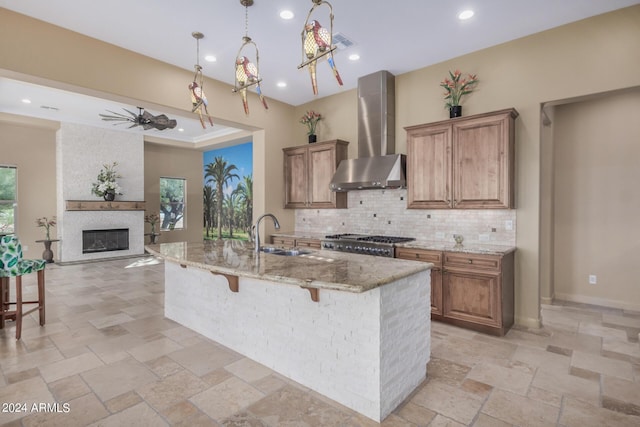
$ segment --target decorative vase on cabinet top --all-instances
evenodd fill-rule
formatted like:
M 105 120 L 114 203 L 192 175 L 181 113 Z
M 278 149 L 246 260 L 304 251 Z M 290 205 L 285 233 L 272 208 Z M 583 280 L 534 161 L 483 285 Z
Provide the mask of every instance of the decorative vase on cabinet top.
M 449 109 L 450 114 L 450 118 L 461 117 L 462 115 L 462 106 L 458 105 L 456 106 L 451 106 Z

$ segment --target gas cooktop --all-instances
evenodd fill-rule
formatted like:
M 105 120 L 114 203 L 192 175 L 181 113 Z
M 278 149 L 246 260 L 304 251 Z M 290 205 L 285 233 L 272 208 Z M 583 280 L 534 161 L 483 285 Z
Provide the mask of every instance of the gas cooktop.
M 374 235 L 368 235 L 348 233 L 340 234 L 327 235 L 322 243 L 322 247 L 326 249 L 338 251 L 390 257 L 395 257 L 395 244 L 416 240 L 413 238 L 405 237 Z

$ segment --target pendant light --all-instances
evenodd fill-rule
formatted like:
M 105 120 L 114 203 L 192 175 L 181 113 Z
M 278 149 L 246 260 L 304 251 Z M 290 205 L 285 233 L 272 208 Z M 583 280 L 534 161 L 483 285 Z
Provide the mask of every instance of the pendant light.
M 205 36 L 200 32 L 193 32 L 192 37 L 196 40 L 197 48 L 196 65 L 194 66 L 195 72 L 193 80 L 188 87 L 190 92 L 192 105 L 192 113 L 198 113 L 201 124 L 204 130 L 206 128 L 204 117 L 206 116 L 208 122 L 213 126 L 213 121 L 208 112 L 208 101 L 203 88 L 203 79 L 202 68 L 199 63 L 199 41 Z
M 318 95 L 316 71 L 317 60 L 325 56 L 339 85 L 342 87 L 343 83 L 334 61 L 333 52 L 336 48 L 332 43 L 334 14 L 332 6 L 329 2 L 322 0 L 312 0 L 313 5 L 308 14 L 301 34 L 303 62 L 298 66 L 298 70 L 308 65 L 314 94 Z M 329 29 L 323 27 L 317 19 L 310 20 L 312 14 L 317 7 L 325 4 L 329 10 Z
M 245 6 L 245 36 L 242 38 L 243 42 L 237 54 L 234 66 L 235 76 L 234 93 L 240 92 L 244 109 L 246 115 L 249 115 L 249 110 L 247 98 L 247 89 L 252 86 L 255 86 L 258 95 L 265 109 L 269 109 L 267 103 L 260 86 L 261 79 L 259 71 L 259 53 L 257 45 L 248 35 L 248 7 L 253 5 L 254 0 L 240 0 L 241 5 Z M 255 60 L 251 61 L 249 55 L 243 52 L 253 47 L 255 54 Z

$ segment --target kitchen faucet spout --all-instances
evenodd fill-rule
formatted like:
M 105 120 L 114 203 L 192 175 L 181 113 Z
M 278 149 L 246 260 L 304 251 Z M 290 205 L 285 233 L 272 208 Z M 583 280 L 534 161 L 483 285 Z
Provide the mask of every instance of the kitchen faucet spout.
M 260 247 L 259 228 L 260 223 L 263 218 L 268 217 L 272 218 L 274 223 L 275 229 L 279 230 L 280 226 L 279 222 L 273 214 L 269 213 L 265 213 L 258 218 L 252 228 L 252 231 L 255 227 L 254 235 L 254 239 L 255 251 L 258 252 L 260 251 Z

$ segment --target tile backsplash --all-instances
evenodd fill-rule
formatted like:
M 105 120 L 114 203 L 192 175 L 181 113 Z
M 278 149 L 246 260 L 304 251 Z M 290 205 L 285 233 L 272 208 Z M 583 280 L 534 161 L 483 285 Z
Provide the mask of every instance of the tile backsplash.
M 368 190 L 352 191 L 348 193 L 348 209 L 296 209 L 295 226 L 296 232 L 330 233 L 358 233 L 392 235 L 439 242 L 453 242 L 453 234 L 462 234 L 465 242 L 515 246 L 516 242 L 516 211 L 505 209 L 470 209 L 466 210 L 450 209 L 407 209 L 407 189 L 389 189 L 387 190 Z

